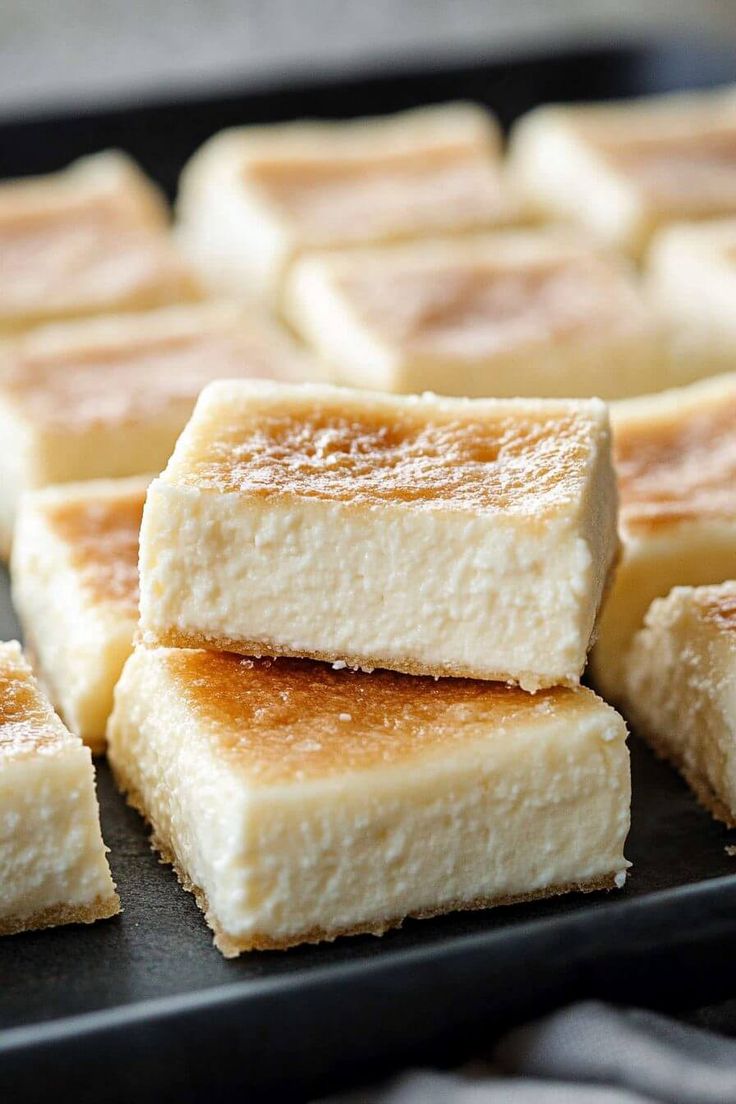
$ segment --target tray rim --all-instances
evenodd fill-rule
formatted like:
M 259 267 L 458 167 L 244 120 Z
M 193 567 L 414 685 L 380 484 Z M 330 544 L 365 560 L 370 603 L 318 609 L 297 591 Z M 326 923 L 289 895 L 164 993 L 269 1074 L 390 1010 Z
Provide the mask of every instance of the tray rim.
M 370 978 L 395 969 L 425 968 L 437 960 L 482 952 L 494 944 L 514 940 L 524 942 L 531 936 L 573 935 L 577 929 L 586 927 L 595 912 L 600 913 L 598 927 L 626 922 L 627 937 L 636 936 L 649 921 L 660 927 L 663 913 L 716 900 L 732 918 L 736 907 L 736 877 L 736 873 L 670 887 L 630 899 L 605 899 L 602 892 L 595 901 L 560 915 L 525 920 L 488 931 L 436 938 L 429 945 L 392 949 L 356 962 L 349 961 L 308 967 L 268 978 L 240 979 L 203 989 L 151 998 L 0 1030 L 0 1056 L 36 1046 L 120 1030 L 137 1023 L 160 1021 L 231 1004 L 236 1005 L 270 995 Z M 666 931 L 659 947 L 677 946 L 687 934 L 680 927 L 668 941 Z M 202 938 L 211 935 L 202 922 Z

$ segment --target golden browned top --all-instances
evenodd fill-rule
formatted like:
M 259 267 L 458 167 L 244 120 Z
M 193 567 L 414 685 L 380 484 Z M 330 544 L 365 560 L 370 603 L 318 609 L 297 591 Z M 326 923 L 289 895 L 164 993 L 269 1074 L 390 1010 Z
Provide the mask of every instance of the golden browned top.
M 544 515 L 565 507 L 578 494 L 594 451 L 606 442 L 599 403 L 484 402 L 439 406 L 429 401 L 397 403 L 390 410 L 366 403 L 313 399 L 292 404 L 279 396 L 272 403 L 235 406 L 226 392 L 217 391 L 218 398 L 200 406 L 201 415 L 189 422 L 186 447 L 180 449 L 167 475 L 180 484 L 262 498 L 292 496 L 364 506 L 399 503 L 429 508 L 440 507 Z
M 127 321 L 121 317 L 117 341 L 89 342 L 79 327 L 79 342 L 50 349 L 30 338 L 17 344 L 0 359 L 0 391 L 19 407 L 30 421 L 61 430 L 139 422 L 156 422 L 169 412 L 183 424 L 203 385 L 217 378 L 293 378 L 297 362 L 285 349 L 267 339 L 260 330 L 243 327 L 197 330 L 190 327 L 183 332 L 138 333 L 139 321 L 134 317 Z
M 369 261 L 341 268 L 338 261 L 336 283 L 358 314 L 373 329 L 414 355 L 476 358 L 496 355 L 528 345 L 596 334 L 603 328 L 625 328 L 641 324 L 645 313 L 634 287 L 618 268 L 592 254 L 503 264 L 491 258 L 441 261 L 429 263 L 389 255 L 373 264 Z
M 246 178 L 293 227 L 304 245 L 319 246 L 394 238 L 495 223 L 508 219 L 508 209 L 500 175 L 489 148 L 478 143 L 448 143 L 431 148 L 400 151 L 345 158 L 328 154 L 311 157 L 300 156 L 253 160 L 246 169 Z
M 0 643 L 0 770 L 4 761 L 26 757 L 41 752 L 46 753 L 57 750 L 61 745 L 79 743 L 63 726 L 40 691 L 29 666 L 16 642 Z
M 491 726 L 500 738 L 512 739 L 516 723 L 543 723 L 555 709 L 569 718 L 591 706 L 592 693 L 561 688 L 546 690 L 534 695 L 506 685 L 460 679 L 439 679 L 408 676 L 381 670 L 369 674 L 305 660 L 248 659 L 223 653 L 169 649 L 165 661 L 176 691 L 203 721 L 203 727 L 219 753 L 262 783 L 275 783 L 399 764 L 434 751 L 444 751 L 467 741 L 476 725 Z
M 0 325 L 10 328 L 40 319 L 90 313 L 107 309 L 147 306 L 192 299 L 198 295 L 190 270 L 172 247 L 165 229 L 151 225 L 133 205 L 121 204 L 114 196 L 103 194 L 56 202 L 24 211 L 13 205 L 0 206 Z
M 93 489 L 86 498 L 73 498 L 66 502 L 59 501 L 46 507 L 45 514 L 49 526 L 68 547 L 72 564 L 79 574 L 82 584 L 93 600 L 114 605 L 121 616 L 136 618 L 139 598 L 138 575 L 138 538 L 146 490 L 142 489 L 116 495 L 96 496 Z
M 600 134 L 595 141 L 606 158 L 614 167 L 634 180 L 652 206 L 669 217 L 707 217 L 736 211 L 736 125 L 708 126 L 695 126 L 676 135 L 667 132 L 660 134 L 653 122 L 652 132 L 646 136 L 619 137 L 609 142 Z
M 736 518 L 736 387 L 725 386 L 695 402 L 684 398 L 680 405 L 669 404 L 649 420 L 635 418 L 614 420 L 614 458 L 618 475 L 622 525 L 625 531 L 656 528 L 662 525 L 703 518 Z

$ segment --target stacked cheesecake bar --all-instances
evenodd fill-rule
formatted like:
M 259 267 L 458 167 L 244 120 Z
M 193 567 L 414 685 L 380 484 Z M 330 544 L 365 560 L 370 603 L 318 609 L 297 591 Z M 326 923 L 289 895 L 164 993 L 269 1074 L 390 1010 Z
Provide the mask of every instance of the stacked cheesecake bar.
M 617 552 L 616 507 L 606 408 L 599 402 L 400 398 L 317 385 L 230 381 L 206 387 L 165 471 L 147 491 L 140 541 L 140 639 L 116 689 L 107 750 L 119 784 L 153 826 L 155 844 L 196 896 L 224 954 L 319 940 L 354 932 L 381 932 L 406 918 L 624 883 L 630 788 L 625 723 L 579 681 L 598 610 Z

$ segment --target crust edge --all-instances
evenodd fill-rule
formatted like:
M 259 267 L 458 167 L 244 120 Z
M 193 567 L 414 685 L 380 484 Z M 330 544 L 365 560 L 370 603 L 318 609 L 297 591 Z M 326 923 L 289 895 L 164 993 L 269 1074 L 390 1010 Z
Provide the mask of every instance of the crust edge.
M 537 673 L 523 672 L 512 677 L 508 673 L 455 665 L 431 665 L 389 658 L 342 653 L 338 656 L 333 652 L 298 649 L 267 642 L 231 636 L 227 637 L 200 633 L 187 633 L 173 628 L 160 631 L 138 631 L 136 641 L 147 647 L 160 647 L 213 650 L 248 656 L 262 656 L 306 659 L 333 664 L 337 660 L 353 668 L 389 670 L 408 675 L 441 678 L 463 678 L 516 685 L 531 693 L 560 686 L 567 688 L 577 688 L 580 684 L 580 675 L 551 675 L 543 678 Z
M 64 925 L 81 923 L 88 924 L 117 915 L 121 912 L 121 904 L 117 892 L 107 896 L 97 896 L 91 903 L 83 905 L 60 904 L 48 907 L 26 917 L 18 916 L 0 919 L 0 936 L 16 934 Z

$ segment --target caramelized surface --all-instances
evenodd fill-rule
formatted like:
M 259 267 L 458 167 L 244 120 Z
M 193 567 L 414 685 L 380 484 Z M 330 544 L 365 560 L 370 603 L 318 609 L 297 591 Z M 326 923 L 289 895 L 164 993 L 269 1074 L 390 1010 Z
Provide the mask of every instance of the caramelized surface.
M 79 499 L 47 507 L 46 515 L 49 525 L 68 546 L 72 563 L 93 600 L 115 604 L 122 616 L 137 617 L 139 596 L 138 575 L 138 540 L 145 495 L 145 489 L 114 498 L 94 496 L 93 490 L 87 499 Z
M 652 133 L 646 137 L 623 137 L 609 142 L 599 137 L 597 143 L 609 162 L 634 180 L 643 191 L 649 203 L 671 216 L 702 217 L 736 210 L 736 125 L 719 127 L 703 126 L 677 136 L 656 134 L 656 121 L 652 126 Z
M 172 249 L 167 236 L 161 229 L 146 226 L 142 218 L 112 202 L 108 195 L 88 199 L 76 208 L 70 203 L 50 205 L 48 209 L 23 212 L 0 210 L 0 321 L 28 314 L 41 317 L 102 308 L 148 295 L 160 302 L 192 298 L 192 280 L 184 264 Z
M 614 430 L 614 457 L 618 475 L 622 522 L 625 528 L 653 527 L 659 524 L 702 518 L 736 518 L 736 385 L 717 390 L 716 394 L 689 403 L 685 398 L 677 410 L 669 410 L 648 422 L 619 423 Z
M 405 503 L 432 508 L 447 506 L 540 515 L 562 508 L 573 498 L 585 477 L 585 466 L 596 446 L 597 425 L 592 411 L 562 403 L 544 409 L 536 404 L 469 408 L 454 415 L 422 403 L 384 411 L 336 400 L 322 403 L 317 399 L 296 406 L 285 399 L 260 406 L 234 408 L 231 403 L 207 411 L 207 416 L 190 424 L 189 450 L 178 457 L 173 477 L 177 482 L 223 492 L 236 492 L 253 497 L 293 496 L 366 505 Z
M 173 649 L 160 652 L 174 686 L 206 730 L 216 752 L 258 780 L 269 783 L 338 774 L 401 762 L 435 751 L 447 752 L 464 744 L 477 733 L 477 725 L 492 726 L 503 740 L 514 740 L 514 725 L 541 723 L 554 713 L 573 722 L 595 700 L 590 692 L 557 688 L 532 695 L 505 685 L 467 680 L 422 678 L 378 670 L 370 674 L 303 660 L 246 659 L 224 653 Z
M 29 666 L 16 643 L 0 643 L 0 770 L 3 760 L 25 757 L 40 751 L 50 751 L 62 744 L 79 742 L 66 731 L 37 686 Z
M 121 320 L 119 343 L 90 347 L 81 337 L 79 344 L 52 353 L 35 349 L 31 338 L 7 354 L 0 370 L 0 390 L 21 406 L 27 417 L 35 423 L 61 429 L 100 425 L 155 421 L 163 413 L 194 402 L 204 385 L 216 378 L 282 377 L 293 378 L 294 360 L 266 340 L 260 333 L 244 330 L 160 335 L 141 338 L 136 332 L 135 321 Z
M 247 177 L 298 231 L 305 243 L 324 244 L 406 236 L 417 232 L 495 222 L 504 215 L 505 204 L 500 176 L 487 146 L 477 144 L 451 143 L 427 150 L 408 149 L 390 154 L 342 157 L 338 156 L 291 157 L 253 162 L 246 170 Z
M 386 255 L 373 263 L 359 263 L 338 277 L 338 285 L 368 325 L 408 351 L 426 356 L 483 357 L 515 349 L 521 345 L 596 333 L 603 327 L 625 328 L 642 317 L 641 304 L 633 289 L 618 271 L 595 256 L 503 264 L 473 259 L 423 264 Z

